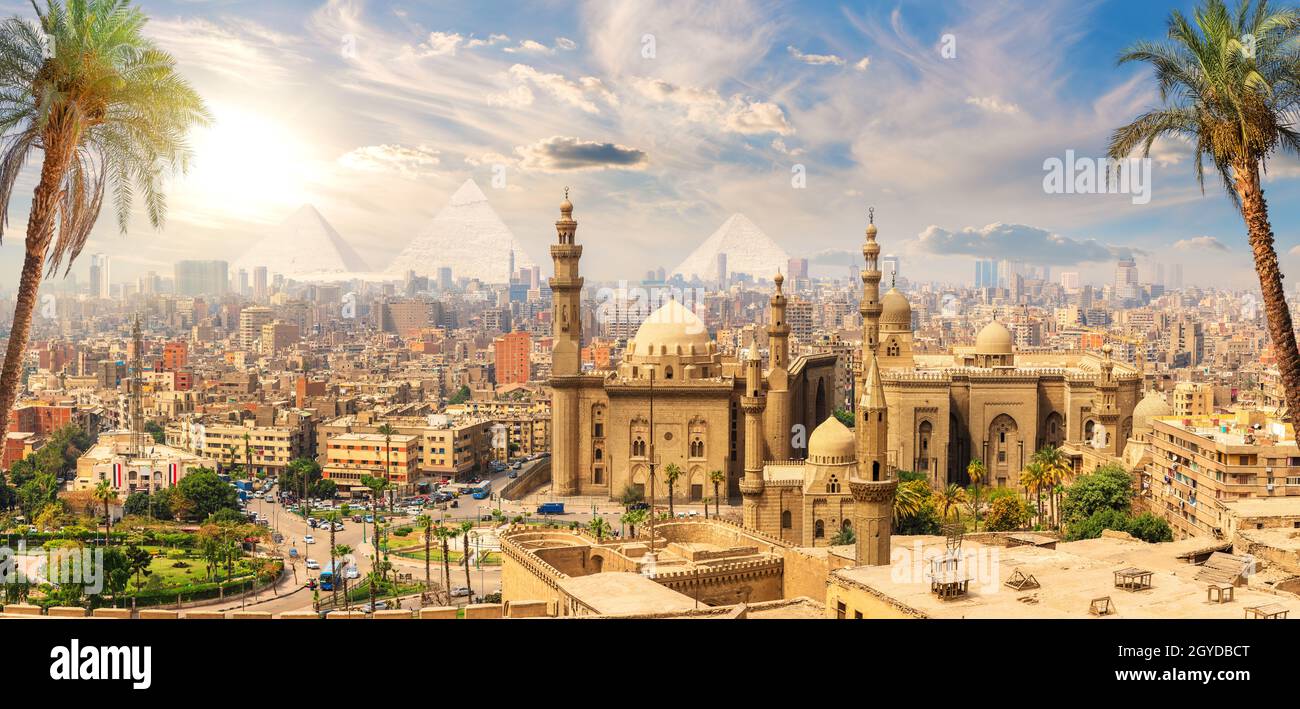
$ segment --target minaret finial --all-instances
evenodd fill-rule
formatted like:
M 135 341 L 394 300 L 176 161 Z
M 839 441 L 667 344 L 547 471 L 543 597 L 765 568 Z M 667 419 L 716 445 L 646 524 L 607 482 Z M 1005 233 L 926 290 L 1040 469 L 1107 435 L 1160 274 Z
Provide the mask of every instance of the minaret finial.
M 869 210 L 869 224 L 874 224 L 874 206 L 870 206 L 868 212 Z

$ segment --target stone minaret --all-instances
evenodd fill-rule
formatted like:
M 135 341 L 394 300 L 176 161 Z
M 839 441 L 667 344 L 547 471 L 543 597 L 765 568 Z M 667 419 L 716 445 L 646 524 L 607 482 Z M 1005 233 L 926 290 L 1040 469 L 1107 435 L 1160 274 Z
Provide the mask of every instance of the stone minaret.
M 773 460 L 788 460 L 792 458 L 789 377 L 789 337 L 790 329 L 786 317 L 787 298 L 782 292 L 784 277 L 778 272 L 774 277 L 775 291 L 770 300 L 769 325 L 767 329 L 770 355 L 770 366 L 767 375 L 767 396 L 770 404 L 764 414 L 764 425 L 769 455 Z M 814 428 L 822 422 L 810 422 L 810 427 Z
M 555 275 L 549 281 L 552 294 L 552 332 L 554 341 L 552 355 L 552 478 L 554 494 L 564 496 L 577 494 L 580 421 L 578 399 L 581 346 L 581 294 L 583 279 L 579 274 L 579 264 L 583 247 L 575 243 L 577 222 L 572 219 L 573 206 L 565 189 L 565 200 L 560 205 L 561 218 L 556 222 L 557 242 L 550 247 Z
M 873 208 L 863 251 L 867 266 L 863 272 L 864 292 L 860 309 L 864 321 L 861 365 L 858 386 L 859 399 L 855 408 L 855 432 L 857 463 L 857 474 L 848 482 L 854 500 L 853 524 L 856 541 L 856 562 L 862 565 L 888 565 L 890 561 L 893 504 L 897 483 L 888 464 L 888 412 L 876 354 L 881 310 L 879 291 L 880 273 L 878 263 L 880 248 L 875 239 L 877 233 Z
M 745 362 L 745 392 L 741 399 L 745 427 L 744 476 L 740 484 L 740 490 L 743 496 L 743 526 L 752 529 L 760 529 L 759 506 L 764 487 L 763 478 L 764 445 L 763 428 L 763 416 L 766 403 L 763 389 L 762 364 L 755 339 L 751 339 Z

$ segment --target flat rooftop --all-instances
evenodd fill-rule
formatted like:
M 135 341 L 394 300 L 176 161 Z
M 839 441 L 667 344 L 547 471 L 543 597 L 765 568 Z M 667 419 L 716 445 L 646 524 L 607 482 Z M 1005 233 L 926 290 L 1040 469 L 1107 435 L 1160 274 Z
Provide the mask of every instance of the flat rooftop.
M 1237 515 L 1239 519 L 1300 516 L 1300 496 L 1280 496 L 1276 497 L 1266 497 L 1246 498 L 1229 501 L 1220 501 L 1223 506 Z
M 559 580 L 559 586 L 566 593 L 602 615 L 625 615 L 659 613 L 694 610 L 697 605 L 694 599 L 670 589 L 640 574 L 621 572 L 605 572 Z
M 903 560 L 890 566 L 845 568 L 832 572 L 832 583 L 867 588 L 891 602 L 933 618 L 1092 618 L 1089 612 L 1091 600 L 1109 596 L 1117 618 L 1205 618 L 1242 619 L 1245 607 L 1277 603 L 1292 611 L 1292 617 L 1300 617 L 1300 597 L 1241 587 L 1236 589 L 1234 602 L 1219 604 L 1207 601 L 1207 584 L 1193 580 L 1202 567 L 1177 559 L 1178 555 L 1204 548 L 1207 540 L 1195 538 L 1156 545 L 1117 537 L 1058 543 L 1056 550 L 1033 546 L 993 547 L 966 540 L 962 546 L 964 574 L 971 579 L 967 596 L 943 602 L 930 590 L 927 558 L 943 551 L 945 540 L 940 537 L 894 537 L 894 555 L 905 549 Z M 1114 572 L 1132 567 L 1151 572 L 1151 589 L 1131 592 L 1114 587 Z M 1003 584 L 1017 570 L 1035 577 L 1040 588 L 1017 591 Z

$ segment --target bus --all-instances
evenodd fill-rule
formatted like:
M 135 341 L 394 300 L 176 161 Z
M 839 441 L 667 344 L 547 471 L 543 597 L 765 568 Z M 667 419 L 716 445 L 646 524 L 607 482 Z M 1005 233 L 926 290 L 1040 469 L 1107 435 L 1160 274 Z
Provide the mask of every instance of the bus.
M 321 591 L 332 591 L 335 580 L 336 574 L 342 572 L 343 563 L 336 562 L 330 564 L 324 568 L 319 575 L 318 579 Z
M 468 492 L 472 495 L 473 499 L 479 500 L 488 499 L 491 494 L 491 480 L 486 480 L 480 483 L 473 484 L 468 487 Z

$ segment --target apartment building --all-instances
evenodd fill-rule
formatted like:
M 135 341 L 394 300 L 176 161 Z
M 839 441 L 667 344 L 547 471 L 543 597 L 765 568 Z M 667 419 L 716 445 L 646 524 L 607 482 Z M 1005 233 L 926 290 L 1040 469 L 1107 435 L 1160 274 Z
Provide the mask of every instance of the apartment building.
M 321 463 L 323 478 L 335 481 L 343 495 L 353 497 L 363 488 L 362 477 L 383 477 L 389 480 L 398 496 L 409 494 L 419 470 L 419 436 L 406 434 L 386 436 L 373 433 L 342 433 L 329 437 Z
M 291 413 L 278 418 L 275 425 L 267 426 L 253 425 L 251 421 L 240 423 L 188 419 L 169 424 L 166 429 L 166 440 L 168 444 L 214 459 L 224 468 L 248 465 L 254 475 L 278 476 L 295 458 L 312 456 L 313 425 L 310 417 Z
M 417 475 L 419 479 L 448 477 L 454 479 L 479 472 L 491 457 L 491 420 L 478 417 L 455 417 L 438 414 L 426 416 L 382 416 L 369 411 L 333 419 L 318 426 L 318 449 L 328 451 L 333 439 L 341 435 L 357 433 L 374 434 L 382 424 L 388 424 L 401 434 L 416 436 Z
M 1192 417 L 1159 417 L 1152 419 L 1152 462 L 1148 468 L 1152 479 L 1152 511 L 1170 521 L 1176 538 L 1196 536 L 1225 539 L 1230 515 L 1224 505 L 1241 500 L 1300 497 L 1300 453 L 1293 429 L 1285 422 L 1259 411 L 1243 410 L 1232 414 Z

